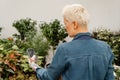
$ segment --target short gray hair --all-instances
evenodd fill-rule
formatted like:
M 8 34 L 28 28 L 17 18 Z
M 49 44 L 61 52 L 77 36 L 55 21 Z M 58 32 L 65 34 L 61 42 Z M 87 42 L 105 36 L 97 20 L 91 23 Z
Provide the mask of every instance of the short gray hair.
M 69 21 L 70 21 L 73 22 L 71 21 L 76 21 L 80 24 L 86 24 L 86 26 L 89 22 L 89 14 L 86 8 L 85 9 L 82 5 L 78 4 L 71 4 L 73 5 L 68 5 L 63 8 L 63 12 L 62 13 L 63 17 Z

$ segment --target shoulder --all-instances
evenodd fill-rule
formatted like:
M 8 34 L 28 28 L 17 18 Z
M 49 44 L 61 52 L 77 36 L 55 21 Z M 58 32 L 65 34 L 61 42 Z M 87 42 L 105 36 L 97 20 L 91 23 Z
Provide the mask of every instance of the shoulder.
M 95 40 L 97 45 L 98 46 L 102 48 L 100 49 L 104 49 L 108 54 L 113 54 L 112 51 L 111 47 L 110 46 L 107 42 L 99 40 Z
M 69 48 L 71 47 L 71 42 L 65 42 L 63 43 L 62 43 L 58 45 L 56 50 L 60 50 L 62 52 L 66 52 L 68 49 Z
M 58 45 L 58 48 L 64 48 L 64 49 L 71 45 L 72 45 L 72 41 L 68 42 L 65 42 Z
M 95 39 L 93 40 L 97 43 L 96 44 L 106 47 L 110 47 L 109 46 L 107 43 L 107 42 L 101 40 L 97 40 Z

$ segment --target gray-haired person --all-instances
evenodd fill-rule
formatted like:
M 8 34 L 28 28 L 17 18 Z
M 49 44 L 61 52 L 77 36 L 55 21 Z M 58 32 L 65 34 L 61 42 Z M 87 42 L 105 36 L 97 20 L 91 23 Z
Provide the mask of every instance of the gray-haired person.
M 79 4 L 71 4 L 73 5 L 68 5 L 63 8 L 63 16 L 64 22 L 66 27 L 65 27 L 67 32 L 70 37 L 73 37 L 73 39 L 71 42 L 67 42 L 62 44 L 58 46 L 54 57 L 53 58 L 52 62 L 47 69 L 41 68 L 36 64 L 35 65 L 34 61 L 29 61 L 30 66 L 36 71 L 37 75 L 38 78 L 42 80 L 58 80 L 58 79 L 60 75 L 62 76 L 62 80 L 114 80 L 113 69 L 113 67 L 112 62 L 114 57 L 112 52 L 109 46 L 105 42 L 92 38 L 90 33 L 88 32 L 89 14 L 86 8 Z

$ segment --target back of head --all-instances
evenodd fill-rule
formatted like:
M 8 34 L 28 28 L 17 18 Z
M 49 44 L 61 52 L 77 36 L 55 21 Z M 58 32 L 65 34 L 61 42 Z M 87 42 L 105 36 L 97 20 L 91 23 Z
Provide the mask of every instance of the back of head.
M 63 12 L 62 13 L 64 18 L 68 20 L 69 21 L 74 22 L 72 21 L 76 21 L 80 24 L 83 25 L 87 25 L 89 22 L 89 14 L 86 8 L 85 9 L 82 5 L 78 4 L 71 4 L 73 5 L 68 5 L 63 8 Z

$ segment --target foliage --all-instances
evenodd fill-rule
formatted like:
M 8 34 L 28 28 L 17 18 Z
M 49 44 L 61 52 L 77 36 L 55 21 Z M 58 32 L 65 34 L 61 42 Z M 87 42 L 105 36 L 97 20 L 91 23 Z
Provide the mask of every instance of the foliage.
M 14 20 L 13 27 L 15 27 L 20 34 L 20 39 L 23 40 L 25 39 L 27 35 L 31 35 L 31 39 L 36 33 L 36 23 L 37 25 L 36 21 L 35 21 L 30 18 L 25 18 L 27 19 L 22 19 L 15 21 Z
M 49 47 L 50 49 L 48 41 L 46 40 L 42 34 L 43 33 L 40 33 L 36 35 L 30 40 L 29 40 L 27 44 L 28 44 L 28 47 L 30 47 L 34 49 L 36 51 L 37 55 L 42 56 L 46 56 L 48 53 Z
M 13 26 L 19 31 L 20 35 L 16 34 L 13 35 L 15 39 L 15 42 L 18 47 L 23 49 L 23 51 L 26 51 L 27 48 L 32 48 L 36 51 L 38 55 L 43 56 L 47 55 L 48 52 L 47 52 L 49 48 L 49 44 L 48 44 L 47 40 L 45 40 L 43 35 L 41 34 L 43 33 L 37 33 L 38 30 L 37 30 L 35 25 L 37 24 L 35 20 L 34 22 L 31 18 L 27 18 L 25 19 L 21 19 L 17 21 L 16 20 L 13 24 Z M 24 38 L 22 38 L 23 35 Z
M 120 66 L 120 32 L 112 32 L 109 30 L 104 29 L 100 29 L 98 30 L 93 32 L 93 37 L 100 40 L 106 41 L 110 46 L 112 50 L 115 55 L 115 59 L 114 62 L 115 64 Z
M 114 65 L 115 73 L 115 80 L 120 80 L 120 66 L 118 66 Z
M 55 20 L 49 23 L 43 22 L 45 23 L 40 24 L 40 28 L 43 34 L 49 42 L 50 44 L 53 48 L 53 51 L 61 40 L 63 42 L 66 40 L 64 40 L 66 36 L 67 38 L 67 33 L 65 31 L 64 27 L 61 25 L 59 20 L 55 19 Z
M 49 44 L 47 40 L 46 40 L 42 34 L 43 33 L 36 33 L 38 34 L 34 35 L 34 37 L 30 39 L 31 38 L 27 38 L 27 40 L 24 40 L 24 41 L 19 38 L 19 35 L 16 34 L 16 36 L 14 33 L 15 43 L 19 48 L 21 48 L 21 50 L 25 51 L 29 48 L 33 48 L 37 54 L 37 55 L 42 56 L 46 56 L 48 53 L 49 48 Z M 29 37 L 28 35 L 27 37 Z M 25 52 L 24 51 L 24 53 L 25 53 Z
M 23 52 L 23 54 L 26 54 L 26 50 L 29 48 L 33 48 L 38 56 L 42 56 L 43 57 L 42 61 L 42 65 L 40 66 L 44 67 L 46 63 L 45 57 L 48 53 L 49 47 L 50 49 L 48 41 L 46 40 L 42 34 L 43 33 L 37 33 L 36 36 L 35 34 L 33 38 L 30 38 L 28 35 L 26 40 L 22 40 L 18 37 L 20 36 L 16 34 L 17 35 L 14 34 L 15 43 Z
M 16 44 L 14 39 L 10 37 L 11 38 L 5 39 L 0 39 L 0 80 L 37 80 L 35 74 L 29 66 L 28 63 L 27 56 L 23 55 L 23 51 L 24 52 L 22 48 L 19 48 Z M 40 57 L 39 59 L 39 63 L 37 64 L 42 65 L 42 59 L 44 58 Z
M 35 73 L 29 66 L 27 56 L 24 54 L 26 54 L 26 50 L 27 48 L 31 48 L 35 49 L 35 50 L 37 53 L 39 57 L 38 58 L 38 63 L 40 66 L 44 66 L 44 56 L 47 55 L 47 51 L 49 48 L 49 46 L 47 40 L 45 40 L 41 33 L 37 33 L 35 27 L 36 23 L 35 21 L 31 22 L 33 20 L 29 19 L 21 19 L 21 20 L 14 22 L 13 25 L 19 31 L 20 35 L 16 34 L 13 35 L 13 39 L 12 37 L 10 37 L 6 39 L 0 39 L 0 80 L 37 80 L 35 74 Z

